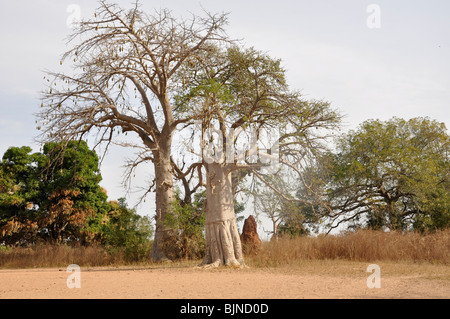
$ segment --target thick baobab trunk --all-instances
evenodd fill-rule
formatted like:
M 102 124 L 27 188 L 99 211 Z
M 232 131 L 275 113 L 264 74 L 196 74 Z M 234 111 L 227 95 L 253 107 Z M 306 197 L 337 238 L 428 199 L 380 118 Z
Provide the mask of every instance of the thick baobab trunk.
M 225 165 L 214 163 L 206 165 L 207 171 L 207 197 L 205 227 L 206 243 L 206 255 L 202 265 L 206 265 L 215 267 L 220 265 L 233 266 L 244 266 L 244 263 L 240 238 L 237 228 L 234 207 L 234 200 L 231 176 L 231 172 Z
M 171 210 L 172 203 L 174 199 L 173 176 L 171 170 L 170 156 L 155 156 L 155 169 L 156 197 L 155 234 L 150 258 L 155 261 L 161 261 L 167 258 L 165 250 L 169 248 L 171 243 L 167 242 L 168 239 L 167 228 L 164 223 L 167 212 Z

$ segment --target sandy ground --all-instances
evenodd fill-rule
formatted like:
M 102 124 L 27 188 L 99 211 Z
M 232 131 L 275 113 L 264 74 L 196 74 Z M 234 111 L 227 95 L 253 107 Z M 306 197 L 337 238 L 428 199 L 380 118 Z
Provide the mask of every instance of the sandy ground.
M 448 266 L 430 267 L 397 267 L 381 265 L 380 288 L 367 288 L 367 279 L 371 274 L 366 271 L 367 264 L 359 263 L 344 263 L 346 264 L 311 265 L 287 268 L 262 269 L 258 268 L 236 269 L 200 269 L 189 266 L 178 267 L 80 268 L 80 288 L 68 288 L 67 281 L 69 274 L 65 268 L 53 269 L 0 270 L 0 298 L 52 298 L 64 299 L 79 298 L 146 298 L 155 299 L 159 298 L 180 299 L 267 299 L 344 298 L 450 298 L 450 271 Z

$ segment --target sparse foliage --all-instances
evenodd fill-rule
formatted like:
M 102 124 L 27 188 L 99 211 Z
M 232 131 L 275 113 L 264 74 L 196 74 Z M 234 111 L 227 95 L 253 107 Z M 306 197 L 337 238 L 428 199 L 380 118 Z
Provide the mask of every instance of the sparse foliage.
M 312 160 L 322 148 L 323 131 L 336 127 L 339 121 L 339 115 L 331 109 L 329 103 L 318 101 L 304 101 L 299 93 L 290 91 L 280 61 L 254 49 L 241 49 L 235 46 L 225 48 L 216 47 L 214 54 L 209 56 L 197 71 L 199 81 L 188 85 L 177 100 L 181 108 L 199 123 L 201 158 L 206 171 L 206 192 L 207 196 L 206 219 L 206 253 L 204 264 L 211 266 L 224 265 L 243 265 L 242 249 L 235 223 L 234 202 L 235 197 L 232 176 L 233 171 L 244 170 L 252 174 L 290 200 L 292 196 L 284 193 L 268 181 L 270 177 L 263 171 L 267 166 L 267 159 L 273 159 L 301 174 L 301 164 Z M 231 150 L 251 130 L 256 133 L 250 137 L 249 142 L 253 150 L 257 150 L 258 144 L 251 138 L 260 136 L 264 130 L 279 130 L 280 138 L 274 141 L 279 147 L 276 154 L 271 154 L 272 144 L 266 142 L 269 154 L 257 154 L 249 150 L 238 152 Z M 322 132 L 312 132 L 320 128 Z

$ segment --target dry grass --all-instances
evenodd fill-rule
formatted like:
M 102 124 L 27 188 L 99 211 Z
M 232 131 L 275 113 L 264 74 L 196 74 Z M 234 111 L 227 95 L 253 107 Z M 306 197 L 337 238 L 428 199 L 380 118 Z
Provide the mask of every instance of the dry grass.
M 303 237 L 292 239 L 284 239 L 264 243 L 258 255 L 247 257 L 247 263 L 253 266 L 272 267 L 295 264 L 303 260 L 345 260 L 365 262 L 385 261 L 402 262 L 423 262 L 446 265 L 450 265 L 450 230 L 440 231 L 425 235 L 421 235 L 417 233 L 409 233 L 403 234 L 395 232 L 370 231 L 366 230 L 344 235 L 335 236 Z
M 0 250 L 0 268 L 31 268 L 35 267 L 39 268 L 48 267 L 66 267 L 70 264 L 77 264 L 81 266 L 102 266 L 122 263 L 122 255 L 118 253 L 113 255 L 105 252 L 102 248 L 96 247 L 74 247 L 51 245 L 39 245 L 31 248 L 24 248 L 4 249 Z
M 446 266 L 450 265 L 450 229 L 425 235 L 414 233 L 403 234 L 394 232 L 386 233 L 375 231 L 361 231 L 344 235 L 336 236 L 302 237 L 294 239 L 281 239 L 277 241 L 263 243 L 260 252 L 255 256 L 246 256 L 246 263 L 252 267 L 278 267 L 308 264 L 312 261 L 334 261 L 377 262 L 421 263 L 436 264 Z M 66 267 L 70 264 L 77 264 L 83 267 L 108 266 L 112 265 L 117 266 L 130 264 L 124 261 L 124 256 L 119 252 L 112 254 L 98 247 L 37 246 L 32 248 L 20 248 L 8 249 L 0 246 L 0 268 Z M 179 263 L 161 265 L 165 267 L 175 267 L 181 265 Z M 200 261 L 191 262 L 187 261 L 183 263 L 195 264 Z M 144 264 L 148 266 L 147 260 Z

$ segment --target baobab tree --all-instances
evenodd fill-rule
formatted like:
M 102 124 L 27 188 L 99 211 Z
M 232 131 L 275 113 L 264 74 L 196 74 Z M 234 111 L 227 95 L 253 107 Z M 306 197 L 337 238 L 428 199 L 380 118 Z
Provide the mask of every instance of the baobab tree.
M 234 191 L 231 173 L 242 170 L 251 173 L 276 191 L 283 193 L 264 176 L 268 174 L 275 174 L 281 164 L 301 175 L 301 164 L 310 161 L 324 148 L 321 142 L 325 136 L 324 132 L 334 128 L 339 124 L 340 116 L 325 101 L 305 101 L 298 92 L 291 92 L 288 87 L 284 70 L 281 66 L 281 61 L 272 58 L 254 49 L 241 49 L 236 46 L 218 48 L 210 53 L 206 63 L 198 64 L 196 82 L 189 83 L 177 98 L 178 107 L 197 121 L 197 132 L 201 132 L 200 147 L 190 151 L 200 152 L 201 160 L 206 172 L 206 217 L 205 221 L 206 255 L 203 264 L 209 267 L 223 265 L 240 266 L 244 265 L 240 240 L 236 225 L 234 209 Z M 289 194 L 282 194 L 285 198 L 292 199 Z M 192 137 L 188 144 L 194 145 Z M 248 148 L 238 148 L 245 144 Z M 304 199 L 305 204 L 312 202 Z
M 174 198 L 171 150 L 174 133 L 178 125 L 186 122 L 174 106 L 173 93 L 182 83 L 177 80 L 181 78 L 188 82 L 193 81 L 194 74 L 184 72 L 187 68 L 181 68 L 188 62 L 194 64 L 198 55 L 205 56 L 213 43 L 228 41 L 223 28 L 227 22 L 226 14 L 207 14 L 203 17 L 194 15 L 189 19 L 177 19 L 167 10 L 155 11 L 151 16 L 142 11 L 138 3 L 129 11 L 100 0 L 100 6 L 96 11 L 93 18 L 80 22 L 68 42 L 74 46 L 62 56 L 61 64 L 71 63 L 73 71 L 70 75 L 59 72 L 47 72 L 46 77 L 48 86 L 42 94 L 42 109 L 37 115 L 38 129 L 42 129 L 42 134 L 37 138 L 41 142 L 82 139 L 93 135 L 96 147 L 103 145 L 105 150 L 112 143 L 140 149 L 135 160 L 131 164 L 132 170 L 140 163 L 151 161 L 154 165 L 155 176 L 153 185 L 156 193 L 156 224 L 154 245 L 152 251 L 152 259 L 159 260 L 165 257 L 162 247 L 166 230 L 163 222 Z M 129 132 L 133 133 L 139 142 L 124 141 L 123 136 Z M 183 77 L 179 74 L 183 69 Z

